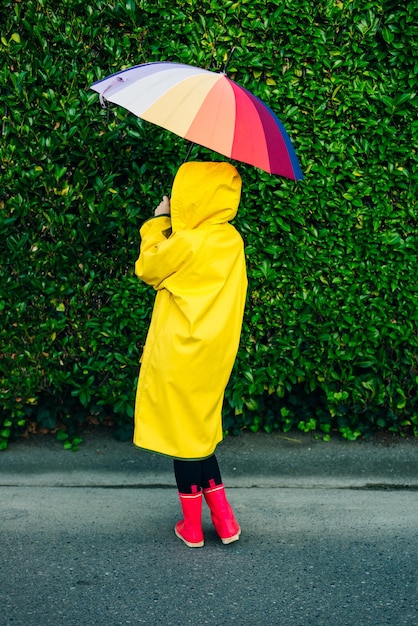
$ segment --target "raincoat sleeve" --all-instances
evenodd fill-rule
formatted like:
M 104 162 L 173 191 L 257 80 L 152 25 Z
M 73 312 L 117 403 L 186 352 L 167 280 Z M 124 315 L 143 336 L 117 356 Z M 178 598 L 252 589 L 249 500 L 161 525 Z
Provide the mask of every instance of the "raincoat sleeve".
M 187 237 L 183 237 L 177 234 L 166 237 L 171 229 L 171 218 L 167 215 L 161 215 L 144 223 L 140 230 L 141 241 L 140 254 L 135 264 L 135 272 L 137 276 L 157 290 L 165 287 L 165 280 L 169 278 L 185 267 L 193 255 L 193 248 L 192 243 Z

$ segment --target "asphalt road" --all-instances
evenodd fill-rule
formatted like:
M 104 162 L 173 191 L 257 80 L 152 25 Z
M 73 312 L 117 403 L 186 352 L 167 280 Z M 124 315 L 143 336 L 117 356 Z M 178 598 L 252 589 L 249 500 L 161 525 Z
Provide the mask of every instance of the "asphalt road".
M 223 546 L 212 529 L 208 513 L 204 512 L 205 548 L 191 550 L 174 536 L 173 527 L 181 512 L 167 459 L 144 455 L 126 445 L 93 439 L 80 453 L 63 452 L 54 444 L 23 443 L 0 455 L 0 625 L 43 626 L 190 625 L 359 626 L 418 625 L 418 493 L 416 481 L 417 442 L 386 446 L 317 442 L 302 436 L 291 441 L 249 437 L 227 442 L 219 453 L 228 493 L 243 531 L 239 543 Z M 396 475 L 395 466 L 409 466 L 407 478 Z M 363 473 L 373 458 L 376 470 Z M 139 476 L 137 464 L 145 464 Z

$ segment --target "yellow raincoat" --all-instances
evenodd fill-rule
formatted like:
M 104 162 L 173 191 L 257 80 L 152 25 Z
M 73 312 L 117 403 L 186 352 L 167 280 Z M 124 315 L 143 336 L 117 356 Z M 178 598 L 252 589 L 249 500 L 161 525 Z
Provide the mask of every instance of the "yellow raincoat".
M 146 220 L 140 231 L 141 239 L 140 255 L 135 265 L 136 274 L 157 291 L 152 317 L 142 357 L 136 399 L 134 445 L 180 459 L 202 459 L 211 455 L 222 438 L 222 422 L 221 413 L 225 388 L 229 379 L 238 348 L 245 302 L 247 283 L 243 242 L 237 230 L 227 222 L 236 216 L 241 192 L 241 179 L 236 169 L 229 163 L 189 162 L 181 166 L 174 180 L 171 199 L 171 216 L 163 215 Z

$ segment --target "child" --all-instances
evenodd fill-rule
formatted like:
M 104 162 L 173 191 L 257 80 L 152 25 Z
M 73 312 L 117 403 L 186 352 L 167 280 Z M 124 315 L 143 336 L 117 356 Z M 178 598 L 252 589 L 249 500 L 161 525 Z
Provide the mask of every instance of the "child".
M 140 231 L 141 239 L 140 255 L 135 265 L 136 274 L 157 291 L 152 317 L 142 357 L 136 398 L 134 442 L 136 446 L 173 457 L 175 474 L 183 516 L 175 528 L 176 535 L 190 547 L 204 546 L 202 526 L 202 495 L 208 503 L 215 528 L 223 543 L 227 544 L 239 539 L 240 529 L 227 499 L 214 452 L 222 437 L 222 407 L 225 389 L 231 373 L 238 348 L 245 302 L 247 283 L 243 243 L 240 235 L 229 222 L 237 213 L 241 191 L 241 179 L 236 169 L 227 162 L 187 162 L 180 167 L 173 184 L 171 201 L 165 196 L 155 211 L 155 216 L 144 223 Z

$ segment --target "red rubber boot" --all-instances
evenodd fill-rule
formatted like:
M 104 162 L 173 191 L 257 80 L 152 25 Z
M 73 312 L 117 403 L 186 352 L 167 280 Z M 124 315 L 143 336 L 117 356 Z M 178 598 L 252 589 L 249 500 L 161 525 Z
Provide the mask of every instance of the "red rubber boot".
M 201 492 L 190 494 L 179 494 L 180 501 L 183 514 L 183 519 L 176 524 L 175 529 L 175 533 L 189 548 L 198 548 L 204 546 L 204 539 L 202 527 L 202 490 Z
M 241 530 L 236 520 L 232 509 L 226 498 L 225 490 L 223 484 L 203 489 L 204 497 L 210 509 L 212 521 L 219 536 L 223 544 L 228 544 L 238 540 L 241 532 Z

